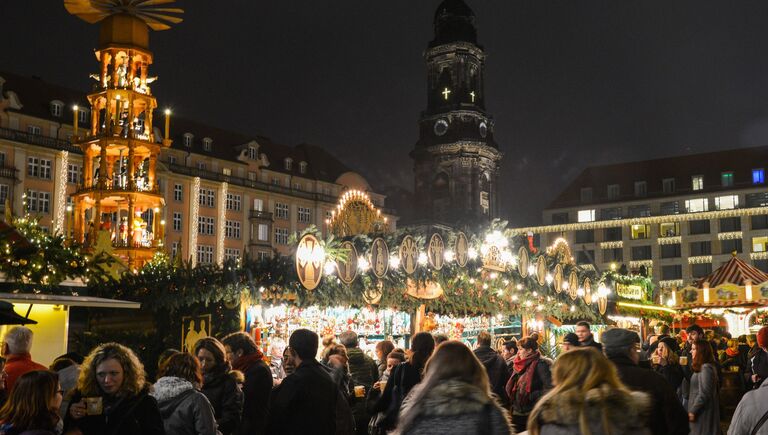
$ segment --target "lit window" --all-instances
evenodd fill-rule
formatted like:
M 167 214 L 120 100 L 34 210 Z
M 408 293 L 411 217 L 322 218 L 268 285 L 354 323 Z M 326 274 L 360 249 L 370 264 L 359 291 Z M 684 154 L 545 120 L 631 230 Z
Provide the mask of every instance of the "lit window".
M 52 115 L 56 117 L 61 117 L 62 113 L 63 105 L 64 104 L 59 102 L 55 101 L 53 102 L 52 102 L 50 106 L 51 112 Z
M 687 213 L 708 211 L 708 202 L 707 198 L 695 198 L 697 199 L 686 200 L 685 203 Z
M 729 195 L 725 196 L 715 197 L 715 205 L 717 210 L 722 210 L 733 209 L 738 207 L 738 195 Z
M 266 241 L 269 240 L 269 228 L 267 224 L 259 224 L 258 227 L 258 240 L 262 241 Z
M 231 169 L 229 168 L 223 168 L 222 171 L 223 175 L 227 176 L 231 176 Z
M 635 240 L 640 239 L 646 239 L 650 237 L 650 225 L 635 224 L 631 226 L 631 239 Z
M 645 197 L 647 194 L 647 185 L 646 181 L 636 181 L 634 184 L 635 196 L 638 197 Z
M 734 176 L 733 172 L 725 172 L 721 173 L 721 183 L 723 187 L 733 186 L 734 180 Z
M 620 186 L 617 184 L 611 184 L 613 185 L 608 185 L 607 189 L 607 193 L 608 199 L 615 199 L 619 197 L 620 195 Z
M 577 218 L 578 222 L 590 222 L 595 221 L 595 212 L 594 208 L 589 210 L 582 210 L 578 211 Z
M 703 179 L 703 175 L 697 175 L 692 177 L 692 190 L 696 191 L 697 190 L 701 190 L 704 188 Z
M 752 180 L 753 184 L 764 184 L 764 169 L 760 168 L 761 169 L 753 169 L 752 172 Z
M 753 247 L 752 248 L 752 252 L 765 252 L 768 247 L 768 236 L 762 236 L 760 237 L 753 237 L 752 242 Z
M 284 161 L 285 170 L 291 170 L 292 166 L 292 159 L 290 158 L 286 158 Z
M 194 136 L 190 133 L 186 133 L 185 132 L 183 142 L 184 140 L 184 146 L 189 147 L 193 146 L 192 145 L 193 140 Z
M 675 179 L 673 178 L 667 178 L 662 180 L 664 181 L 662 182 L 663 186 L 663 193 L 673 193 L 675 190 Z
M 659 226 L 660 237 L 671 237 L 680 235 L 680 228 L 679 223 L 675 222 L 671 223 L 661 223 Z
M 253 146 L 249 146 L 248 149 L 248 158 L 252 160 L 257 160 L 258 158 L 258 151 L 257 147 Z

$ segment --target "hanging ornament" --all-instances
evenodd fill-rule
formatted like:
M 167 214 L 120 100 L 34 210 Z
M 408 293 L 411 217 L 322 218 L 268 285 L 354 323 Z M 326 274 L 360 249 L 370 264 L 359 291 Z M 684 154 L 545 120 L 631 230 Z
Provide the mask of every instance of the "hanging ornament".
M 418 256 L 418 248 L 414 238 L 410 235 L 406 235 L 401 242 L 399 249 L 399 254 L 400 264 L 407 275 L 411 275 L 416 271 Z
M 465 267 L 468 261 L 469 251 L 469 245 L 468 240 L 466 236 L 463 232 L 459 232 L 457 235 L 454 249 L 456 261 L 459 267 Z
M 318 286 L 322 278 L 322 272 L 325 260 L 325 253 L 324 249 L 320 244 L 317 238 L 310 234 L 306 234 L 300 239 L 295 256 L 295 263 L 298 277 L 301 284 L 308 290 L 313 290 Z
M 598 302 L 598 306 L 600 314 L 603 315 L 606 313 L 607 309 L 607 301 L 608 303 L 607 297 L 599 297 Z
M 557 264 L 555 267 L 554 277 L 553 281 L 555 289 L 557 293 L 561 293 L 563 289 L 562 287 L 564 280 L 563 268 L 561 264 Z
M 568 281 L 569 286 L 568 290 L 569 292 L 569 296 L 574 300 L 577 298 L 578 294 L 578 276 L 576 272 L 572 271 L 569 276 L 569 283 Z
M 374 275 L 378 278 L 382 278 L 387 274 L 389 259 L 389 250 L 384 239 L 380 237 L 374 240 L 371 246 L 371 251 L 370 256 L 371 260 L 370 262 Z
M 435 233 L 431 236 L 429 243 L 428 250 L 428 262 L 431 267 L 436 270 L 441 270 L 443 266 L 444 262 L 444 254 L 445 248 L 444 243 L 442 238 L 439 234 Z
M 583 298 L 586 304 L 588 304 L 588 305 L 592 303 L 592 299 L 591 282 L 589 278 L 585 278 L 583 286 L 584 292 L 584 296 Z
M 382 297 L 383 291 L 383 282 L 380 280 L 378 280 L 375 286 L 369 286 L 364 290 L 362 295 L 365 302 L 370 305 L 375 305 L 379 303 Z
M 527 250 L 525 247 L 521 247 L 518 252 L 518 270 L 522 278 L 528 277 L 529 273 L 528 267 L 529 265 L 529 255 Z
M 357 276 L 358 270 L 358 253 L 353 243 L 349 241 L 344 241 L 339 248 L 347 253 L 347 259 L 343 261 L 339 259 L 336 263 L 338 271 L 338 277 L 344 284 L 349 285 L 354 281 Z
M 536 264 L 537 262 L 536 268 L 537 280 L 540 286 L 544 286 L 546 284 L 547 268 L 546 260 L 544 256 L 540 255 L 537 259 Z

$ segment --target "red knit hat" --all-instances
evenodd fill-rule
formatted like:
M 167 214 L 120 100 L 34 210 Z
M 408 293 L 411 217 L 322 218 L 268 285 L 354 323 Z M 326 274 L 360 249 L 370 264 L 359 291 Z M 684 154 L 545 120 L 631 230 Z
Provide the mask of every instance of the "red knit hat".
M 758 346 L 764 348 L 768 347 L 768 326 L 764 326 L 758 331 L 757 338 Z

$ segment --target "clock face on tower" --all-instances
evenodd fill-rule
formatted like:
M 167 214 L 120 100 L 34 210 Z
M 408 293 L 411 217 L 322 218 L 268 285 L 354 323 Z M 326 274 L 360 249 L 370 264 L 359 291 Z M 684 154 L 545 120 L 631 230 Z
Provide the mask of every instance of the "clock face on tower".
M 434 131 L 437 136 L 441 136 L 445 134 L 447 132 L 448 128 L 448 124 L 445 120 L 441 119 L 436 121 L 434 127 Z

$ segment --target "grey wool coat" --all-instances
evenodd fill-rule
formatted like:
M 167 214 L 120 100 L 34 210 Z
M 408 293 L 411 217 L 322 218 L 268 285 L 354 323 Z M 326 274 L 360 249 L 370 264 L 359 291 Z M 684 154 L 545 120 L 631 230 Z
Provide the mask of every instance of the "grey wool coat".
M 691 431 L 691 435 L 719 435 L 721 432 L 720 425 L 719 402 L 717 371 L 714 365 L 708 363 L 702 365 L 700 373 L 694 372 L 691 378 L 689 395 L 688 412 L 695 414 L 696 418 L 695 422 L 690 423 Z
M 650 409 L 650 397 L 645 393 L 620 391 L 604 386 L 587 391 L 585 395 L 578 391 L 567 391 L 555 395 L 551 393 L 540 400 L 530 417 L 528 427 L 533 423 L 530 419 L 535 419 L 539 426 L 541 435 L 582 435 L 579 424 L 582 412 L 588 424 L 591 435 L 621 434 L 626 435 L 651 435 L 650 431 L 646 426 L 648 419 L 647 414 Z M 603 425 L 603 412 L 605 415 L 609 433 Z
M 507 411 L 500 406 L 495 397 L 491 397 L 476 386 L 461 381 L 449 380 L 436 386 L 424 396 L 417 403 L 410 400 L 422 385 L 417 385 L 405 400 L 400 412 L 401 424 L 403 416 L 407 413 L 415 413 L 415 417 L 408 427 L 398 427 L 393 434 L 400 435 L 506 435 L 513 434 Z

